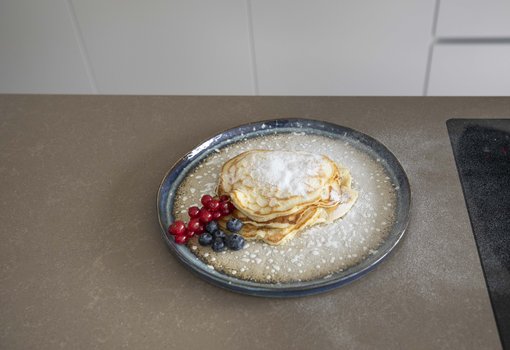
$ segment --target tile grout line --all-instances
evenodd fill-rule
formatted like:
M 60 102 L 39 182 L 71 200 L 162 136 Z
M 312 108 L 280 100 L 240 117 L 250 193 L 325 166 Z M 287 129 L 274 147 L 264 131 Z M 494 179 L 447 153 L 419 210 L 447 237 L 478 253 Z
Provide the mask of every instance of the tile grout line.
M 437 36 L 437 29 L 439 13 L 440 5 L 440 0 L 436 0 L 434 11 L 433 23 L 432 28 L 432 37 L 435 39 Z
M 255 49 L 254 34 L 253 22 L 252 15 L 251 0 L 246 0 L 247 9 L 248 25 L 250 46 L 251 66 L 253 83 L 254 87 L 254 91 L 255 95 L 259 95 L 258 71 L 257 69 Z
M 428 96 L 428 93 L 430 78 L 432 61 L 433 57 L 433 53 L 434 49 L 435 41 L 432 41 L 429 45 L 427 61 L 425 76 L 425 78 L 423 90 L 423 96 Z
M 91 66 L 90 61 L 85 45 L 83 36 L 81 30 L 79 26 L 74 7 L 71 0 L 65 0 L 66 5 L 71 18 L 72 25 L 78 42 L 78 47 L 85 65 L 85 68 L 88 79 L 94 94 L 98 94 L 99 92 L 97 86 L 96 80 Z
M 433 20 L 432 27 L 432 40 L 429 45 L 427 61 L 426 67 L 425 78 L 423 89 L 423 96 L 427 96 L 429 87 L 430 80 L 431 68 L 433 56 L 434 47 L 437 41 L 436 37 L 437 27 L 439 12 L 440 4 L 440 0 L 436 0 L 434 10 Z
M 494 44 L 506 44 L 510 43 L 510 37 L 501 37 L 497 38 L 493 37 L 442 37 L 435 40 L 435 45 L 468 45 L 474 44 L 478 45 L 489 44 L 489 45 Z

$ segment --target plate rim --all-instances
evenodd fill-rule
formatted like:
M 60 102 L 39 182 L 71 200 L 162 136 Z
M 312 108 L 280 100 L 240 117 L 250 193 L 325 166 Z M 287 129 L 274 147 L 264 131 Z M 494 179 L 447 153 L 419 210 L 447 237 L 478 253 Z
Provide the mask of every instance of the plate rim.
M 276 298 L 299 297 L 323 293 L 346 285 L 364 276 L 373 270 L 391 254 L 402 240 L 407 230 L 409 224 L 412 204 L 412 189 L 407 174 L 399 160 L 387 146 L 378 140 L 364 133 L 352 128 L 323 120 L 308 118 L 278 118 L 255 121 L 238 125 L 219 132 L 201 141 L 173 164 L 163 177 L 158 188 L 156 208 L 162 237 L 171 253 L 194 274 L 214 285 L 227 290 L 243 294 L 261 297 L 271 297 Z M 407 202 L 402 204 L 407 208 L 405 213 L 404 222 L 391 245 L 387 247 L 385 251 L 368 265 L 360 270 L 336 279 L 326 280 L 316 285 L 309 285 L 291 286 L 285 283 L 269 284 L 239 279 L 216 271 L 222 278 L 217 277 L 186 258 L 179 250 L 176 244 L 169 238 L 161 217 L 161 204 L 162 189 L 168 178 L 180 165 L 189 161 L 202 151 L 210 148 L 210 144 L 223 135 L 247 128 L 269 124 L 274 124 L 274 128 L 270 128 L 266 130 L 278 130 L 279 126 L 291 128 L 296 128 L 300 126 L 286 125 L 290 123 L 305 123 L 310 129 L 320 130 L 316 126 L 328 127 L 361 136 L 366 140 L 376 144 L 391 157 L 399 173 L 404 176 L 400 179 L 405 188 Z M 228 279 L 246 283 L 256 284 L 258 286 L 244 286 L 228 280 Z M 304 283 L 320 282 L 322 278 L 301 282 Z M 350 268 L 358 266 L 368 259 L 364 259 Z M 260 131 L 259 129 L 254 129 L 249 133 Z M 339 135 L 339 132 L 328 132 Z M 389 236 L 394 232 L 390 231 Z

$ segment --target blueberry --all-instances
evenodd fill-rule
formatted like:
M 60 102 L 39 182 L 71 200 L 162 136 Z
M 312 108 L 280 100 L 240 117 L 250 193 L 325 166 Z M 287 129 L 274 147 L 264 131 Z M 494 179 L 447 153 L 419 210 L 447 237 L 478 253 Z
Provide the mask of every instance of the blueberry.
M 219 238 L 224 239 L 226 238 L 226 234 L 222 231 L 218 229 L 216 230 L 212 233 L 212 237 L 215 239 Z
M 231 234 L 226 241 L 228 248 L 229 248 L 235 251 L 240 250 L 244 247 L 245 241 L 245 240 L 241 235 L 237 234 Z
M 227 223 L 227 229 L 231 232 L 236 233 L 240 231 L 243 226 L 243 225 L 242 221 L 236 218 L 231 218 Z
M 204 246 L 212 245 L 211 244 L 213 240 L 213 236 L 210 233 L 206 232 L 202 234 L 199 239 L 199 243 Z
M 206 225 L 205 230 L 208 232 L 212 234 L 215 231 L 219 229 L 218 225 L 216 221 L 211 221 Z
M 221 238 L 215 238 L 212 244 L 212 247 L 213 251 L 218 252 L 224 251 L 227 248 L 223 239 Z

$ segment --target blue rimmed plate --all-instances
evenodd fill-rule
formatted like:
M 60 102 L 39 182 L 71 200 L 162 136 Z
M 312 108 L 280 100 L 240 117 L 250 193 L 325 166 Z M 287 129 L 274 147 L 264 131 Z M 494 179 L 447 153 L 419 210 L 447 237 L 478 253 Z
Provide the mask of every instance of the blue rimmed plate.
M 411 193 L 408 179 L 402 167 L 396 158 L 384 145 L 372 138 L 360 132 L 334 124 L 316 120 L 296 119 L 281 119 L 252 123 L 233 128 L 218 134 L 207 140 L 196 147 L 175 164 L 165 176 L 158 191 L 157 203 L 158 215 L 163 237 L 171 252 L 192 271 L 212 284 L 237 292 L 258 296 L 273 297 L 292 297 L 310 295 L 328 291 L 346 284 L 364 275 L 376 267 L 395 247 L 404 235 L 409 219 L 409 214 L 411 202 Z M 316 280 L 273 284 L 254 282 L 233 277 L 211 269 L 191 252 L 187 246 L 175 244 L 166 234 L 169 225 L 174 221 L 173 214 L 175 195 L 180 184 L 193 169 L 213 152 L 236 142 L 256 137 L 293 132 L 303 132 L 333 138 L 343 142 L 348 141 L 355 147 L 372 157 L 380 159 L 381 164 L 397 189 L 396 196 L 395 220 L 386 239 L 374 254 L 370 255 L 358 264 L 347 269 L 336 273 L 326 279 L 321 278 Z

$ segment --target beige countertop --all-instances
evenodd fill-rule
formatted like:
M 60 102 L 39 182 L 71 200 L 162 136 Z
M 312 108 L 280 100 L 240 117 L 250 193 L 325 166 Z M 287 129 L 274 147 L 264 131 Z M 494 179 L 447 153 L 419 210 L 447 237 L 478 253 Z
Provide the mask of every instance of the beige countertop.
M 509 117 L 510 98 L 193 97 L 82 96 L 0 95 L 0 349 L 88 349 L 141 348 L 161 349 L 332 349 L 349 348 L 376 349 L 497 349 L 501 348 L 444 121 L 453 117 Z M 192 274 L 170 254 L 161 237 L 156 212 L 156 194 L 161 179 L 173 163 L 202 140 L 218 132 L 242 123 L 278 117 L 296 117 L 321 119 L 356 129 L 382 141 L 400 160 L 409 177 L 413 193 L 413 205 L 407 234 L 395 252 L 382 264 L 359 281 L 325 294 L 295 299 L 265 299 L 235 294 L 208 284 Z

